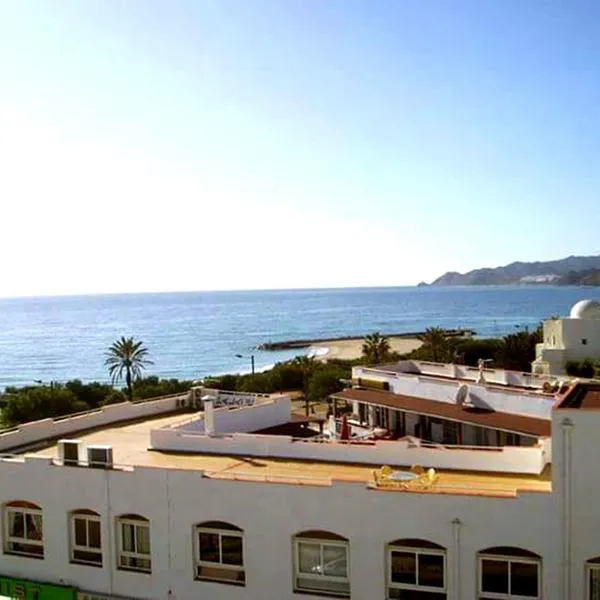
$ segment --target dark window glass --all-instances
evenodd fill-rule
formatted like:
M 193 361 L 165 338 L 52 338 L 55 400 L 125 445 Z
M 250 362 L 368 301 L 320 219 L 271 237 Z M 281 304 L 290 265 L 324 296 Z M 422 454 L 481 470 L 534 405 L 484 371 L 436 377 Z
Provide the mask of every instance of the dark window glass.
M 124 523 L 121 525 L 122 529 L 122 540 L 123 550 L 126 552 L 132 552 L 136 552 L 134 539 L 135 533 L 135 528 L 133 524 Z
M 222 548 L 222 560 L 223 564 L 243 566 L 243 555 L 242 540 L 240 537 L 223 535 L 221 538 Z
M 25 522 L 23 513 L 19 512 L 10 512 L 10 526 L 9 528 L 11 537 L 24 538 L 25 536 Z
M 219 538 L 218 534 L 206 533 L 199 533 L 199 546 L 200 560 L 210 562 L 220 562 L 219 547 Z
M 88 543 L 89 547 L 96 548 L 101 548 L 101 543 L 100 522 L 89 520 L 88 523 Z
M 416 584 L 416 556 L 414 552 L 396 551 L 392 551 L 391 556 L 391 579 L 393 583 Z
M 440 555 L 419 554 L 418 561 L 418 582 L 419 586 L 444 588 L 444 557 Z
M 102 557 L 101 553 L 97 552 L 92 552 L 74 549 L 73 554 L 73 560 L 76 561 L 86 563 L 90 563 L 101 566 L 102 564 Z
M 595 567 L 589 569 L 589 600 L 596 600 L 600 599 L 600 568 Z
M 511 562 L 511 595 L 530 597 L 538 598 L 538 569 L 537 564 L 533 563 Z
M 483 559 L 481 562 L 481 583 L 483 592 L 501 593 L 508 594 L 508 562 L 503 560 Z
M 443 593 L 405 589 L 393 588 L 389 590 L 389 598 L 393 600 L 447 600 L 447 594 Z
M 75 545 L 80 546 L 87 546 L 87 520 L 82 518 L 75 518 L 74 523 Z

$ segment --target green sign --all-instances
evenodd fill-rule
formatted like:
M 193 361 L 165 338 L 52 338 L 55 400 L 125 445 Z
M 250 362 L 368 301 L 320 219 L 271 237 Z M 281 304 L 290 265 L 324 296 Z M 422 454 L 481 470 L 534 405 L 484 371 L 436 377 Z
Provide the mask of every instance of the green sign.
M 16 579 L 0 576 L 0 598 L 6 597 L 12 600 L 76 600 L 76 588 L 48 584 Z

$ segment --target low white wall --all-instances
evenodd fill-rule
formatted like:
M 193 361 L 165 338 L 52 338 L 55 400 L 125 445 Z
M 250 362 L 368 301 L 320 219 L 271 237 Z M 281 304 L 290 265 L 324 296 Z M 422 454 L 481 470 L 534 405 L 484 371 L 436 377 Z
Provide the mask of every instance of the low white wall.
M 551 395 L 525 391 L 522 392 L 504 388 L 499 384 L 488 381 L 485 385 L 469 381 L 467 385 L 469 390 L 469 399 L 477 406 L 493 409 L 497 411 L 550 420 L 555 397 Z M 392 374 L 358 367 L 353 373 L 354 378 L 363 378 L 389 382 L 390 391 L 396 394 L 410 396 L 455 404 L 459 387 L 465 385 L 465 381 L 458 379 L 451 380 L 437 379 L 428 375 L 405 373 Z M 459 368 L 455 365 L 440 365 L 440 372 L 444 366 L 449 374 L 451 369 Z
M 387 464 L 409 466 L 417 464 L 428 467 L 458 470 L 539 474 L 545 466 L 546 457 L 541 447 L 505 447 L 497 449 L 483 449 L 460 447 L 453 448 L 438 446 L 413 446 L 407 440 L 393 441 L 381 441 L 370 443 L 318 442 L 295 439 L 286 436 L 255 435 L 238 433 L 220 436 L 208 436 L 182 432 L 172 429 L 158 429 L 150 432 L 151 446 L 155 450 L 206 453 L 216 453 L 325 461 L 333 461 L 379 465 Z
M 15 428 L 4 431 L 0 430 L 0 451 L 7 451 L 11 449 L 36 443 L 49 438 L 63 437 L 81 431 L 109 425 L 117 422 L 153 416 L 172 411 L 182 406 L 182 402 L 186 400 L 188 394 L 184 394 L 135 403 L 128 402 L 104 406 L 97 410 L 76 415 L 42 420 L 23 424 Z
M 479 368 L 466 365 L 460 365 L 449 363 L 437 363 L 425 361 L 410 361 L 399 361 L 398 366 L 402 372 L 424 375 L 434 375 L 476 381 L 479 376 Z M 530 387 L 542 387 L 544 382 L 551 378 L 546 375 L 542 375 L 525 372 L 512 371 L 503 369 L 489 368 L 484 368 L 484 377 L 490 384 L 507 385 Z
M 287 423 L 291 420 L 291 399 L 287 396 L 279 396 L 253 405 L 236 408 L 213 408 L 212 429 L 216 434 L 237 432 L 242 433 L 255 431 Z M 176 430 L 187 432 L 200 432 L 204 430 L 204 420 L 198 420 L 183 424 Z M 208 403 L 205 411 L 210 410 Z

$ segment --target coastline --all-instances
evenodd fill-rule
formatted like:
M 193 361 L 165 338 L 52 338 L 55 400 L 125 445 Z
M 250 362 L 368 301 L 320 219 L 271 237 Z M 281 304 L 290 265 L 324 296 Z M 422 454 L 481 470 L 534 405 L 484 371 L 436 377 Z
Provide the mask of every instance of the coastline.
M 359 341 L 362 343 L 366 334 L 358 336 L 343 336 L 332 338 L 319 338 L 309 339 L 287 340 L 279 342 L 266 342 L 258 345 L 255 349 L 265 351 L 288 350 L 310 348 L 315 346 L 320 347 L 324 345 L 337 345 L 343 342 L 349 342 L 354 343 Z M 416 332 L 390 333 L 379 332 L 380 334 L 390 340 L 415 340 L 425 332 L 421 331 Z M 477 334 L 473 329 L 462 328 L 460 329 L 446 329 L 444 330 L 447 337 L 469 337 Z
M 362 346 L 365 338 L 350 338 L 352 339 L 335 340 L 331 340 L 314 343 L 310 345 L 308 355 L 316 359 L 324 362 L 330 359 L 337 359 L 350 360 L 362 357 Z M 388 336 L 391 350 L 400 354 L 405 354 L 417 349 L 422 346 L 422 341 L 415 337 L 397 336 Z

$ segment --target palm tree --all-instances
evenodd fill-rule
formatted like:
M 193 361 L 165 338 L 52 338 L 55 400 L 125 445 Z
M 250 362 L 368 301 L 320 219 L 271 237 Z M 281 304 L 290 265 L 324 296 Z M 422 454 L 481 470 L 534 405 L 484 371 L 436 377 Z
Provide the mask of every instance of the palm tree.
M 373 333 L 365 336 L 363 345 L 362 346 L 362 354 L 369 364 L 378 364 L 390 359 L 391 348 L 389 339 L 378 332 Z
M 310 415 L 310 402 L 308 392 L 308 388 L 310 379 L 319 365 L 313 356 L 300 355 L 296 357 L 292 360 L 292 364 L 298 367 L 302 373 L 302 387 L 305 400 L 305 412 L 307 417 Z
M 417 337 L 424 343 L 422 347 L 424 352 L 428 352 L 430 359 L 434 362 L 443 362 L 451 360 L 451 345 L 444 329 L 439 327 L 433 327 L 425 330 L 425 332 Z
M 531 333 L 527 329 L 508 335 L 503 338 L 503 344 L 500 350 L 499 355 L 501 362 L 501 368 L 526 372 L 531 369 L 531 362 L 535 360 L 536 344 L 540 342 L 539 332 L 537 330 Z
M 142 370 L 154 363 L 147 358 L 148 354 L 148 350 L 143 345 L 143 341 L 135 341 L 133 337 L 127 338 L 123 337 L 111 345 L 106 354 L 105 365 L 109 366 L 109 372 L 113 383 L 118 380 L 122 379 L 124 374 L 127 387 L 127 394 L 130 401 L 133 399 L 132 379 L 140 379 Z

